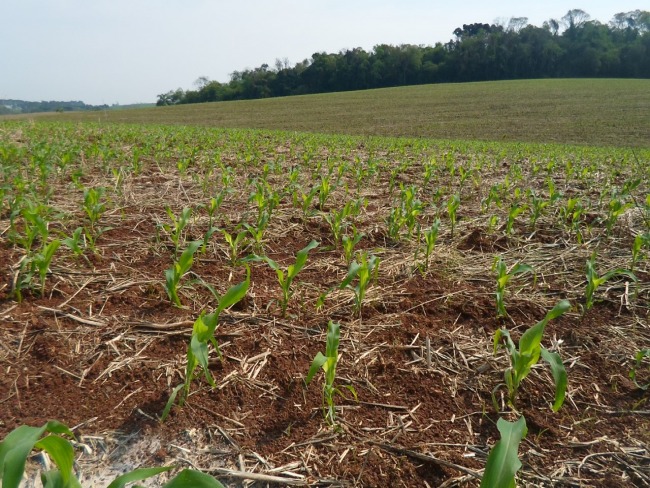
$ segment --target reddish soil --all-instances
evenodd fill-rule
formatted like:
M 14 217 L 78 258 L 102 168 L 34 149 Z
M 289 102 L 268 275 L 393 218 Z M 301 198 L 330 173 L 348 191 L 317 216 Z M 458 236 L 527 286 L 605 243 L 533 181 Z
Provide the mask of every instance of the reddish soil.
M 571 299 L 575 309 L 548 325 L 543 344 L 559 347 L 569 374 L 568 400 L 559 412 L 552 413 L 553 385 L 549 370 L 540 366 L 523 382 L 516 406 L 530 429 L 521 447 L 521 483 L 528 486 L 650 486 L 648 392 L 638 388 L 628 377 L 635 351 L 648 346 L 648 263 L 643 261 L 638 269 L 639 287 L 629 306 L 619 304 L 625 285 L 620 280 L 598 290 L 596 306 L 582 316 L 579 306 L 584 294 L 584 260 L 591 252 L 543 220 L 540 234 L 527 241 L 530 230 L 507 236 L 479 221 L 479 200 L 468 204 L 452 239 L 448 227 L 442 230 L 426 275 L 413 267 L 412 241 L 389 242 L 383 221 L 393 200 L 388 194 L 387 173 L 361 193 L 372 202 L 355 221 L 366 235 L 358 247 L 375 253 L 382 258 L 378 279 L 370 287 L 359 318 L 354 315 L 351 291 L 335 289 L 348 270 L 326 224 L 316 212 L 305 220 L 287 197 L 276 210 L 264 242 L 265 252 L 283 266 L 293 263 L 294 254 L 314 238 L 321 242 L 296 280 L 286 318 L 281 316 L 277 302 L 280 292 L 275 273 L 264 263 L 252 263 L 250 291 L 241 303 L 223 313 L 216 334 L 224 358 L 212 353 L 211 372 L 218 386 L 211 388 L 200 373 L 183 408 L 175 406 L 164 424 L 158 420 L 174 386 L 183 383 L 187 348 L 193 322 L 201 311 L 213 311 L 217 301 L 205 287 L 186 277 L 180 293 L 184 308 L 172 307 L 164 289 L 164 270 L 170 266 L 173 249 L 164 233 L 156 240 L 156 225 L 168 221 L 163 207 L 169 203 L 177 214 L 183 206 L 205 201 L 199 186 L 171 170 L 162 176 L 151 160 L 138 177 L 126 177 L 124 194 L 110 194 L 111 202 L 99 225 L 112 228 L 97 240 L 97 251 L 78 258 L 62 245 L 50 269 L 45 297 L 26 289 L 21 303 L 10 291 L 22 250 L 3 235 L 0 250 L 0 438 L 21 424 L 39 425 L 52 418 L 76 427 L 78 437 L 138 432 L 168 440 L 169 444 L 142 460 L 149 464 L 182 463 L 183 456 L 170 444 L 187 429 L 199 429 L 220 449 L 224 468 L 274 474 L 293 473 L 309 485 L 381 486 L 474 486 L 498 434 L 495 424 L 500 415 L 514 421 L 518 412 L 506 405 L 500 388 L 507 359 L 503 351 L 492 355 L 492 335 L 499 326 L 507 326 L 516 338 L 562 298 Z M 339 321 L 341 330 L 336 426 L 329 426 L 323 418 L 321 373 L 308 387 L 303 383 L 314 355 L 324 350 L 328 320 Z M 222 293 L 245 277 L 243 266 L 230 265 L 222 234 L 215 233 L 205 254 L 197 254 L 192 272 Z M 493 257 L 500 252 L 510 263 L 527 256 L 539 270 L 536 279 L 516 278 L 506 293 L 508 320 L 495 318 Z M 232 229 L 247 209 L 255 210 L 241 174 L 236 192 L 227 196 L 217 224 Z M 78 209 L 80 192 L 60 181 L 51 206 Z M 194 210 L 202 219 L 193 221 L 184 234 L 187 241 L 202 237 L 207 225 L 206 211 Z M 87 185 L 111 187 L 109 177 L 89 173 Z M 84 215 L 77 213 L 59 226 L 69 230 L 84 224 Z M 347 198 L 340 185 L 330 201 L 334 209 Z M 319 294 L 332 289 L 322 309 L 314 308 Z M 401 177 L 410 182 L 420 174 L 412 168 Z M 226 475 L 221 481 L 233 486 L 242 481 Z M 496 411 L 491 397 L 494 389 L 501 411 Z M 611 244 L 611 254 L 629 235 Z M 1 228 L 8 227 L 8 215 L 2 215 Z M 608 255 L 606 239 L 598 252 Z M 356 400 L 345 387 L 354 386 Z

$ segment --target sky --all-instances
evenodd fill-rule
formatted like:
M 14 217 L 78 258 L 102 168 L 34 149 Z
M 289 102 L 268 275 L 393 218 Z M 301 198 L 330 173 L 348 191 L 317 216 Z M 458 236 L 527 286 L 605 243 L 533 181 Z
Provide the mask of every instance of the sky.
M 222 82 L 228 82 L 230 73 L 267 64 L 273 68 L 276 59 L 288 59 L 292 65 L 318 52 L 332 52 L 359 47 L 369 50 L 377 44 L 432 44 L 452 40 L 455 27 L 475 22 L 490 23 L 515 17 L 527 17 L 531 24 L 539 26 L 550 18 L 560 19 L 569 9 L 578 8 L 590 14 L 591 18 L 607 24 L 616 13 L 644 8 L 645 0 L 612 0 L 568 1 L 563 0 L 486 2 L 482 0 L 445 1 L 435 0 L 245 0 L 226 2 L 215 0 L 1 0 L 0 8 L 0 99 L 82 101 L 91 105 L 156 102 L 157 95 L 176 88 L 191 89 L 201 75 Z

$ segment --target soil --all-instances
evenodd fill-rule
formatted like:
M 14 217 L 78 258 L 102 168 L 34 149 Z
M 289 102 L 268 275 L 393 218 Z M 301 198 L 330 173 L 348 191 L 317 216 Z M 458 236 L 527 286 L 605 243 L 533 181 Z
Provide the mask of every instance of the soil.
M 232 265 L 222 233 L 216 232 L 181 284 L 181 308 L 172 305 L 165 291 L 164 273 L 172 263 L 174 248 L 160 223 L 168 223 L 166 204 L 178 215 L 184 206 L 194 207 L 194 217 L 182 235 L 185 242 L 202 237 L 207 229 L 207 213 L 196 206 L 207 198 L 192 174 L 178 174 L 174 158 L 144 159 L 140 173 L 126 176 L 118 193 L 109 172 L 92 171 L 106 162 L 85 158 L 84 185 L 107 188 L 107 209 L 100 219 L 96 249 L 77 256 L 62 245 L 49 269 L 44 297 L 37 287 L 23 290 L 22 302 L 11 291 L 23 250 L 8 238 L 9 218 L 3 207 L 0 259 L 0 438 L 21 424 L 38 425 L 54 418 L 74 428 L 81 456 L 78 466 L 89 486 L 104 486 L 112 473 L 135 467 L 174 464 L 209 471 L 228 486 L 266 485 L 267 481 L 245 481 L 242 471 L 280 477 L 291 483 L 317 486 L 477 486 L 490 449 L 499 438 L 495 421 L 525 416 L 529 433 L 520 448 L 522 486 L 650 486 L 648 394 L 628 377 L 636 351 L 648 346 L 648 260 L 638 263 L 636 292 L 621 278 L 598 289 L 595 307 L 583 313 L 584 262 L 593 250 L 554 223 L 551 211 L 542 219 L 536 236 L 524 224 L 508 237 L 501 229 L 489 229 L 479 206 L 490 186 L 461 190 L 464 211 L 452 235 L 445 221 L 427 268 L 413 264 L 414 238 L 390 241 L 383 222 L 399 190 L 390 195 L 388 170 L 360 190 L 369 203 L 353 221 L 365 235 L 358 247 L 382 258 L 376 281 L 370 285 L 359 316 L 354 311 L 353 292 L 337 288 L 348 269 L 315 200 L 307 217 L 285 197 L 275 211 L 263 242 L 264 252 L 284 268 L 293 262 L 295 253 L 314 239 L 320 242 L 296 279 L 286 315 L 281 315 L 277 274 L 262 262 L 251 262 L 251 285 L 244 300 L 221 314 L 216 334 L 222 357 L 211 351 L 210 371 L 217 384 L 212 388 L 199 372 L 184 406 L 175 405 L 165 422 L 159 421 L 173 388 L 184 382 L 187 346 L 197 315 L 216 309 L 217 299 L 196 278 L 209 282 L 219 296 L 246 277 L 243 265 Z M 562 298 L 570 299 L 575 308 L 547 326 L 543 344 L 560 352 L 570 377 L 566 401 L 560 412 L 551 411 L 554 393 L 550 370 L 540 363 L 522 384 L 514 407 L 506 402 L 502 373 L 509 363 L 503 348 L 493 355 L 492 337 L 498 327 L 507 327 L 516 339 Z M 316 352 L 324 350 L 329 320 L 341 323 L 341 338 L 336 375 L 336 423 L 330 426 L 324 418 L 322 372 L 307 386 L 304 381 Z M 235 174 L 234 192 L 227 194 L 216 224 L 232 233 L 237 222 L 254 219 L 255 209 L 246 180 L 250 167 Z M 515 277 L 505 296 L 509 318 L 496 318 L 492 263 L 499 254 L 510 264 L 525 260 L 537 269 L 535 277 Z M 64 233 L 88 222 L 80 207 L 84 194 L 63 177 L 49 183 L 56 189 L 49 202 L 68 216 L 57 224 Z M 301 163 L 302 146 L 274 135 L 260 147 L 262 164 L 284 153 L 286 168 Z M 620 227 L 611 239 L 598 233 L 599 256 L 613 264 L 633 233 Z M 370 149 L 364 146 L 336 157 L 368 161 Z M 347 197 L 341 183 L 329 200 L 332 209 L 340 208 Z M 126 136 L 116 128 L 100 133 L 117 148 Z M 224 147 L 221 158 L 234 166 L 237 158 L 227 155 L 233 143 L 213 135 Z M 416 163 L 400 176 L 414 185 L 421 177 Z M 268 179 L 280 189 L 285 177 L 280 171 Z M 303 165 L 305 186 L 319 182 Z M 498 181 L 510 169 L 499 164 L 501 173 L 489 176 Z M 323 307 L 316 307 L 320 294 L 330 290 Z M 387 150 L 382 154 L 387 162 L 399 157 Z M 430 208 L 421 218 L 430 221 L 436 209 Z M 646 369 L 639 369 L 639 379 L 648 381 Z M 177 140 L 186 137 L 181 129 L 174 129 Z

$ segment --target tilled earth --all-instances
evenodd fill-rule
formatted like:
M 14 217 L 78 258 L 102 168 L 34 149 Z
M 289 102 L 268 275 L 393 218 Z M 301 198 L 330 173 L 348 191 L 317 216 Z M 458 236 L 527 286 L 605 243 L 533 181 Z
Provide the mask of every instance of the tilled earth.
M 50 267 L 45 296 L 26 289 L 19 303 L 11 291 L 23 251 L 8 238 L 9 215 L 2 209 L 0 253 L 0 436 L 22 424 L 39 425 L 52 418 L 76 428 L 79 468 L 88 484 L 102 486 L 107 475 L 134 467 L 174 464 L 204 470 L 233 486 L 268 483 L 333 486 L 477 486 L 490 448 L 498 440 L 497 419 L 525 416 L 529 433 L 520 448 L 520 483 L 529 486 L 650 486 L 648 394 L 629 379 L 635 353 L 648 345 L 648 260 L 638 263 L 636 284 L 619 278 L 598 289 L 596 306 L 584 313 L 584 262 L 597 247 L 603 269 L 618 267 L 635 231 L 621 221 L 610 238 L 595 227 L 592 238 L 577 242 L 569 232 L 557 227 L 551 210 L 538 223 L 539 232 L 531 232 L 523 219 L 507 237 L 500 226 L 492 230 L 479 208 L 489 186 L 487 174 L 481 183 L 460 190 L 462 205 L 453 235 L 444 211 L 429 207 L 420 218 L 426 224 L 439 214 L 444 221 L 427 269 L 414 265 L 415 237 L 396 242 L 387 236 L 385 219 L 400 190 L 391 191 L 387 169 L 355 193 L 368 201 L 353 223 L 365 235 L 357 247 L 381 258 L 377 279 L 370 285 L 359 316 L 354 313 L 353 292 L 337 288 L 348 268 L 316 201 L 306 215 L 285 194 L 273 214 L 263 244 L 265 253 L 284 267 L 292 263 L 296 252 L 314 239 L 320 242 L 294 283 L 295 293 L 283 318 L 278 303 L 281 292 L 275 272 L 262 262 L 251 263 L 251 286 L 244 300 L 222 314 L 216 334 L 223 358 L 212 352 L 211 369 L 217 387 L 211 388 L 200 373 L 183 408 L 175 405 L 164 423 L 159 419 L 174 387 L 184 382 L 187 345 L 198 314 L 215 309 L 216 300 L 198 277 L 222 293 L 245 278 L 244 266 L 230 261 L 222 233 L 216 231 L 182 283 L 182 308 L 172 306 L 165 290 L 164 271 L 170 267 L 174 249 L 160 223 L 168 222 L 165 205 L 178 214 L 183 207 L 193 207 L 193 218 L 183 234 L 184 242 L 203 237 L 207 228 L 204 190 L 192 175 L 179 173 L 164 158 L 146 159 L 139 174 L 126 176 L 118 193 L 108 172 L 84 170 L 84 186 L 110 188 L 96 248 L 76 257 L 62 245 Z M 572 302 L 573 310 L 547 325 L 543 344 L 561 353 L 569 376 L 567 399 L 561 411 L 552 413 L 553 381 L 548 368 L 538 366 L 522 384 L 515 408 L 506 404 L 502 382 L 508 359 L 502 349 L 494 355 L 492 338 L 496 329 L 505 325 L 516 338 L 564 297 Z M 303 382 L 315 353 L 324 351 L 328 320 L 341 323 L 336 425 L 328 425 L 323 417 L 322 375 L 307 386 Z M 238 223 L 256 214 L 247 182 L 260 167 L 250 165 L 238 172 L 214 224 L 234 234 Z M 493 262 L 498 254 L 508 263 L 526 262 L 535 268 L 535 276 L 515 277 L 506 294 L 507 319 L 495 318 Z M 84 225 L 81 192 L 59 177 L 50 205 L 66 213 L 66 220 L 50 223 L 50 234 Z M 303 164 L 287 135 L 263 145 L 261 164 L 282 155 L 284 169 Z M 350 154 L 325 147 L 315 159 L 369 160 L 371 151 L 360 141 Z M 322 212 L 339 209 L 357 186 L 351 177 L 336 187 Z M 415 162 L 399 173 L 400 182 L 418 184 L 421 170 Z M 273 188 L 283 188 L 285 175 L 281 170 L 268 177 Z M 312 185 L 319 179 L 304 165 L 302 184 Z M 488 177 L 499 182 L 510 168 L 505 163 Z M 375 148 L 391 168 L 396 154 Z M 13 133 L 14 144 L 29 144 L 28 135 Z M 228 145 L 221 157 L 235 168 L 238 156 L 226 156 Z M 323 306 L 316 307 L 320 295 L 329 290 Z M 638 372 L 647 383 L 647 369 Z M 88 168 L 100 167 L 88 159 Z M 244 246 L 242 257 L 253 250 Z

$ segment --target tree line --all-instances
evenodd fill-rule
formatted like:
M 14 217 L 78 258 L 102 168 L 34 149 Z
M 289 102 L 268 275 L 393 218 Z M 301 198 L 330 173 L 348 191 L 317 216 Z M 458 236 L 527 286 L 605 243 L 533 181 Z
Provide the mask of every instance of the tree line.
M 593 19 L 583 10 L 573 9 L 560 19 L 549 19 L 540 27 L 529 24 L 526 17 L 513 17 L 509 21 L 491 24 L 481 23 L 466 24 L 453 31 L 454 38 L 446 43 L 437 43 L 433 46 L 403 44 L 396 46 L 384 44 L 378 45 L 368 52 L 361 48 L 343 50 L 337 53 L 316 53 L 310 58 L 291 66 L 288 60 L 276 60 L 274 68 L 265 63 L 258 68 L 232 72 L 229 82 L 223 83 L 204 77 L 198 79 L 194 90 L 177 89 L 158 95 L 157 105 L 166 105 L 260 98 L 434 83 L 546 78 L 585 77 L 650 78 L 650 12 L 639 10 L 617 13 L 607 25 Z
M 45 112 L 68 112 L 77 111 L 104 110 L 110 107 L 107 105 L 88 105 L 81 101 L 29 101 L 9 99 L 0 99 L 0 115 L 13 114 L 19 114 Z

